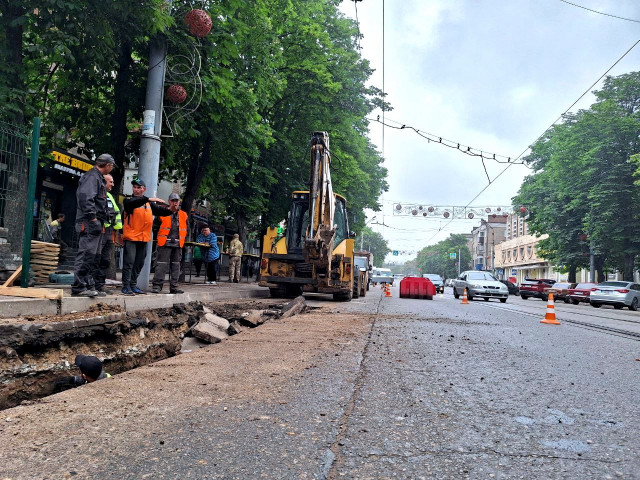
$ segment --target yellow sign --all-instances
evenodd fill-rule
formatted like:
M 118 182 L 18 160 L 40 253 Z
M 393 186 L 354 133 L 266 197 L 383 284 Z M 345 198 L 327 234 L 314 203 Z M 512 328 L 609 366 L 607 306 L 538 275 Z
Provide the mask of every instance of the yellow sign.
M 54 149 L 51 153 L 55 162 L 71 167 L 81 171 L 87 171 L 94 167 L 92 164 L 71 156 L 65 153 L 55 150 Z

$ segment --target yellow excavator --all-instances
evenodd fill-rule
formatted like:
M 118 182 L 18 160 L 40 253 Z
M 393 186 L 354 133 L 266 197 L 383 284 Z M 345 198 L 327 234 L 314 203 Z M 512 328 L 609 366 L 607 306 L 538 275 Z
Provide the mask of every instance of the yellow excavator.
M 354 234 L 349 231 L 345 198 L 333 192 L 330 171 L 331 157 L 328 132 L 313 132 L 311 139 L 310 155 L 311 159 L 309 191 L 296 191 L 292 193 L 292 201 L 283 236 L 276 227 L 269 227 L 263 239 L 263 251 L 260 268 L 261 278 L 259 284 L 270 289 L 271 296 L 278 297 L 299 295 L 304 292 L 332 293 L 335 300 L 352 300 L 354 284 L 353 272 L 354 262 Z

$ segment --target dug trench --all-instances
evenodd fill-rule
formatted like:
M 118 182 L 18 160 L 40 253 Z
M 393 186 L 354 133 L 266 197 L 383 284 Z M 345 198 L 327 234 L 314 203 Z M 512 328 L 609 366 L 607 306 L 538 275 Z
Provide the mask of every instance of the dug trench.
M 89 311 L 56 316 L 38 316 L 0 320 L 0 410 L 32 402 L 65 389 L 64 378 L 81 374 L 73 362 L 77 354 L 94 355 L 103 360 L 105 372 L 114 375 L 222 340 L 227 337 L 258 326 L 272 318 L 292 315 L 309 309 L 301 296 L 290 303 L 276 303 L 272 300 L 226 301 L 203 304 L 199 302 L 177 304 L 172 307 L 129 313 L 122 311 L 122 307 L 97 304 Z

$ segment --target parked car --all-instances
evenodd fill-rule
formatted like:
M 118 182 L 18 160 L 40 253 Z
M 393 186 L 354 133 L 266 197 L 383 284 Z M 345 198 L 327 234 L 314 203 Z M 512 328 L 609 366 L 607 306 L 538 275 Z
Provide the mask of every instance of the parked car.
M 393 286 L 394 278 L 392 274 L 390 269 L 386 268 L 378 267 L 374 267 L 370 278 L 370 282 L 375 286 L 379 283 L 387 283 Z
M 485 271 L 464 271 L 454 282 L 453 290 L 455 299 L 464 294 L 465 287 L 467 290 L 467 297 L 470 301 L 476 297 L 480 297 L 487 301 L 491 298 L 498 298 L 502 303 L 506 303 L 509 294 L 507 286 L 497 280 L 497 278 L 490 273 Z
M 584 283 L 579 283 L 573 288 L 568 290 L 568 297 L 572 304 L 576 305 L 582 302 L 589 302 L 591 293 L 595 288 L 597 284 L 589 282 L 582 282 Z
M 500 280 L 500 282 L 507 286 L 509 293 L 509 294 L 518 295 L 520 291 L 518 286 L 508 280 Z
M 548 289 L 552 287 L 556 282 L 552 279 L 525 279 L 520 284 L 520 297 L 525 300 L 531 297 L 539 298 L 547 302 L 548 296 Z
M 447 279 L 446 278 L 445 285 L 447 287 L 453 287 L 455 279 L 451 278 Z
M 633 311 L 637 311 L 640 303 L 640 284 L 631 282 L 621 281 L 606 281 L 597 285 L 590 293 L 590 302 L 593 307 L 597 308 L 603 305 L 612 305 L 617 309 L 621 309 L 626 306 Z
M 562 300 L 566 303 L 570 303 L 570 299 L 568 297 L 568 293 L 569 289 L 575 288 L 578 283 L 557 282 L 546 292 L 550 293 L 551 291 L 554 295 L 554 301 Z
M 423 278 L 426 278 L 430 280 L 434 285 L 437 293 L 444 293 L 444 284 L 443 280 L 441 276 L 437 274 L 422 274 Z

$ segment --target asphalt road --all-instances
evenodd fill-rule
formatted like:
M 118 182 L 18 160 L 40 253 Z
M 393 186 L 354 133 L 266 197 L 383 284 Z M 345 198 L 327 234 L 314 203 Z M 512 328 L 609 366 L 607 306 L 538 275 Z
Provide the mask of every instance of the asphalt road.
M 507 303 L 476 301 L 464 306 L 448 292 L 431 301 L 399 299 L 396 287 L 391 298 L 383 297 L 379 289 L 372 289 L 366 297 L 347 303 L 333 303 L 326 297 L 314 297 L 308 301 L 318 309 L 309 314 L 271 322 L 219 344 L 20 407 L 0 412 L 0 478 L 208 479 L 283 478 L 421 479 L 498 478 L 549 479 L 640 478 L 639 357 L 640 312 L 558 304 L 556 310 L 561 326 L 541 325 L 547 304 L 540 300 L 511 297 Z

